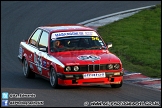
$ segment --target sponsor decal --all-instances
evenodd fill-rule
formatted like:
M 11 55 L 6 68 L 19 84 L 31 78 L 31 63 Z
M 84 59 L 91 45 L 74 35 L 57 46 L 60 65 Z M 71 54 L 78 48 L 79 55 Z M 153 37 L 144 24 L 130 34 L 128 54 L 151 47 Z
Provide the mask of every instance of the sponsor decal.
M 43 60 L 43 66 L 46 67 L 47 63 L 47 62 Z
M 39 72 L 41 73 L 42 71 L 42 67 L 41 69 L 42 64 L 42 60 L 40 56 L 38 56 L 37 61 L 37 67 Z
M 22 50 L 23 52 L 21 45 L 19 48 L 19 56 L 22 60 Z
M 99 60 L 101 58 L 99 56 L 95 55 L 81 55 L 77 57 L 79 60 L 87 60 L 92 61 Z
M 36 53 L 34 53 L 34 61 L 39 72 L 42 73 L 42 59 L 40 55 L 38 54 L 37 56 Z
M 32 58 L 32 54 L 28 56 L 30 57 L 29 58 L 31 59 Z
M 53 33 L 51 37 L 51 39 L 56 39 L 54 38 L 60 37 L 73 36 L 98 36 L 96 32 L 92 31 L 74 31 L 70 32 L 63 32 Z

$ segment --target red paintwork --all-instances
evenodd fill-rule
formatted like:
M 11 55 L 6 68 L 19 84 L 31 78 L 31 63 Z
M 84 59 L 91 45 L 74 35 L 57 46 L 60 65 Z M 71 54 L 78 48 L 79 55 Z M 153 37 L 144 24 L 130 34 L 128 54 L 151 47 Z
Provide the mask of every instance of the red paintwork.
M 65 80 L 58 79 L 58 83 L 61 85 L 66 86 L 81 86 L 82 84 L 82 86 L 97 85 L 112 84 L 117 84 L 121 82 L 122 79 L 123 81 L 123 78 L 121 77 L 114 77 L 115 79 L 113 83 L 112 81 L 111 83 L 110 78 L 98 78 L 84 79 L 79 79 L 75 82 L 78 82 L 76 84 L 72 84 L 72 80 L 67 80 L 69 79 Z
M 63 63 L 65 64 L 70 62 L 71 63 L 79 62 L 81 64 L 90 64 L 93 62 L 89 61 L 82 61 L 77 58 L 79 55 L 89 55 L 94 54 L 101 57 L 101 59 L 99 60 L 94 61 L 93 64 L 106 64 L 108 61 L 114 63 L 119 63 L 120 61 L 121 60 L 114 55 L 114 54 L 107 52 L 103 50 L 95 50 L 97 51 L 93 50 L 83 50 L 81 51 L 72 51 L 64 52 L 52 53 L 51 55 L 55 56 L 57 58 Z

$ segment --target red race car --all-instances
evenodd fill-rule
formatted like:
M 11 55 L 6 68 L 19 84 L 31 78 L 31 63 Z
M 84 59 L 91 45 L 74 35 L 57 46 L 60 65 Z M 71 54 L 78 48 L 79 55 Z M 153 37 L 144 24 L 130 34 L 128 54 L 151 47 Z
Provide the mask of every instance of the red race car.
M 112 88 L 118 88 L 122 86 L 123 80 L 123 70 L 121 60 L 115 55 L 109 52 L 108 48 L 113 46 L 110 42 L 106 44 L 96 30 L 92 28 L 77 24 L 59 24 L 55 25 L 51 25 L 43 26 L 36 28 L 29 38 L 30 39 L 20 42 L 18 58 L 22 64 L 23 71 L 25 78 L 34 78 L 36 74 L 40 75 L 48 79 L 52 87 L 55 88 L 59 86 L 77 86 L 107 85 L 105 84 L 111 85 Z

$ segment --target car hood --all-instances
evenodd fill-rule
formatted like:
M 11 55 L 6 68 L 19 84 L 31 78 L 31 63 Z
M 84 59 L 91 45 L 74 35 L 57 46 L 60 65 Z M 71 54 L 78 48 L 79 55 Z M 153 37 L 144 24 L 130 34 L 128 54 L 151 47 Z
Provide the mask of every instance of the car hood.
M 86 51 L 72 51 L 62 52 L 58 52 L 54 54 L 52 54 L 53 56 L 65 65 L 80 65 L 84 64 L 84 65 L 88 64 L 86 65 L 91 64 L 101 64 L 116 63 L 121 63 L 120 59 L 115 55 L 106 50 L 92 51 L 94 50 L 89 51 L 85 50 Z

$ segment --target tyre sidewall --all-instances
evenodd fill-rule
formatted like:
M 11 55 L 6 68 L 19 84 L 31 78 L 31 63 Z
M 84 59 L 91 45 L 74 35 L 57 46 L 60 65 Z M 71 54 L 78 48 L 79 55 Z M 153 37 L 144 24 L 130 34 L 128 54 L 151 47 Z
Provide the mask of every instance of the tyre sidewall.
M 52 67 L 50 70 L 50 81 L 51 87 L 56 88 L 58 87 L 58 79 L 57 74 L 54 68 Z

